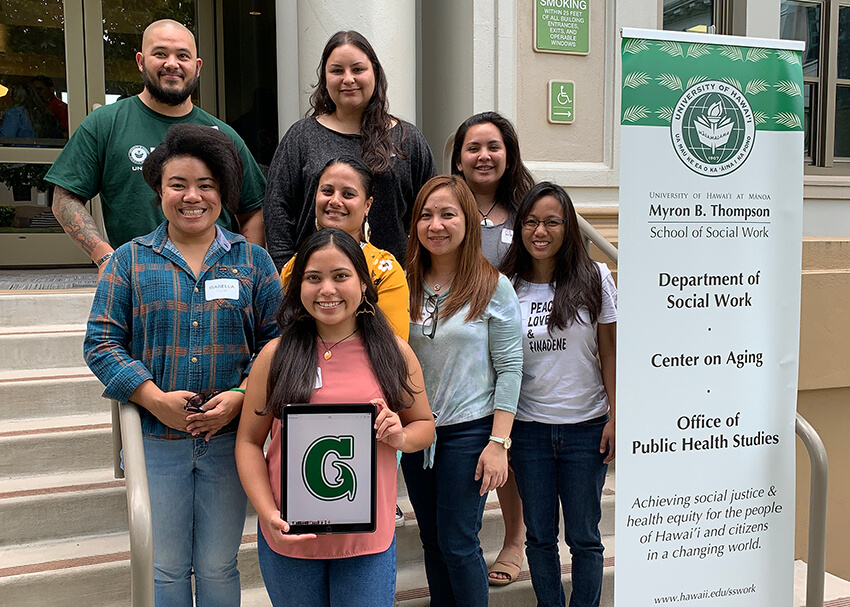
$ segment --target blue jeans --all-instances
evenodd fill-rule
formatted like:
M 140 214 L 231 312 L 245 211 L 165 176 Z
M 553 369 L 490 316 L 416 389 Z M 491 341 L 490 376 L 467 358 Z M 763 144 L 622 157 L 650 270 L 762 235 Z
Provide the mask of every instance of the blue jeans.
M 388 549 L 380 553 L 337 559 L 304 559 L 287 557 L 274 552 L 269 546 L 258 526 L 258 552 L 260 568 L 267 591 L 274 607 L 392 607 L 395 598 L 396 566 L 396 549 L 395 536 Z
M 155 603 L 160 607 L 193 607 L 191 577 L 194 572 L 197 607 L 232 607 L 240 605 L 241 597 L 239 573 L 237 569 L 237 553 L 241 542 L 246 512 L 247 499 L 238 477 L 234 456 L 235 432 L 213 437 L 209 442 L 202 439 L 166 440 L 145 436 L 143 440 L 151 502 L 153 530 Z
M 433 469 L 423 469 L 423 452 L 403 455 L 401 464 L 411 503 L 415 512 L 424 551 L 424 563 L 433 607 L 485 607 L 488 603 L 488 575 L 478 536 L 481 526 L 486 496 L 480 496 L 481 481 L 473 480 L 479 456 L 488 442 L 493 420 L 491 416 L 481 419 L 436 428 L 436 450 Z
M 599 450 L 603 427 L 608 419 L 606 415 L 583 423 L 558 425 L 516 421 L 512 433 L 512 462 L 523 507 L 524 520 L 527 531 L 526 550 L 533 586 L 539 607 L 565 607 L 565 593 L 562 585 L 558 545 L 558 500 L 563 508 L 565 541 L 570 548 L 572 560 L 572 592 L 569 607 L 599 607 L 603 574 L 603 547 L 599 531 L 601 515 L 601 494 L 607 469 Z

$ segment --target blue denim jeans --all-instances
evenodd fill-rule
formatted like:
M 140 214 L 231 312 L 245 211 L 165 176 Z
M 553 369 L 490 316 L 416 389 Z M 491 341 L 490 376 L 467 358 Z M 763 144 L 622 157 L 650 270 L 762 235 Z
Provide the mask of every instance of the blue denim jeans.
M 238 477 L 234 456 L 235 432 L 213 437 L 208 443 L 205 439 L 166 440 L 145 436 L 143 440 L 151 502 L 153 529 L 155 603 L 159 607 L 193 607 L 191 578 L 194 572 L 197 607 L 235 607 L 241 604 L 240 574 L 237 569 L 237 553 L 241 542 L 246 512 L 247 499 Z
M 582 423 L 558 425 L 516 421 L 513 427 L 511 456 L 523 509 L 524 520 L 527 531 L 526 550 L 533 586 L 539 607 L 565 607 L 565 595 L 561 580 L 558 540 L 558 503 L 560 499 L 564 518 L 564 535 L 572 557 L 572 592 L 569 607 L 599 607 L 603 573 L 603 549 L 599 529 L 601 514 L 600 500 L 607 469 L 599 450 L 603 430 L 608 415 Z
M 481 481 L 473 480 L 479 456 L 488 442 L 493 418 L 490 416 L 482 419 L 436 428 L 436 449 L 433 469 L 423 469 L 423 452 L 403 455 L 401 464 L 411 503 L 415 512 L 424 551 L 424 560 L 432 607 L 485 607 L 488 603 L 488 575 L 478 536 L 481 526 L 486 496 L 480 496 Z
M 269 547 L 258 525 L 258 552 L 260 568 L 267 591 L 274 607 L 392 607 L 394 603 L 396 580 L 396 549 L 395 536 L 388 549 L 380 553 L 337 559 L 305 559 L 286 557 L 275 552 Z

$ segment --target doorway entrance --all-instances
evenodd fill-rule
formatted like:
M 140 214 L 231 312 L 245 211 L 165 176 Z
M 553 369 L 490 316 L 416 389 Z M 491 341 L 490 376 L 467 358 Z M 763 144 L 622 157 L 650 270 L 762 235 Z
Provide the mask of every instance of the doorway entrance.
M 274 0 L 245 2 L 227 0 L 2 0 L 4 9 L 0 15 L 0 267 L 92 265 L 64 233 L 51 212 L 52 187 L 43 178 L 73 132 L 94 108 L 140 93 L 142 85 L 135 59 L 145 27 L 156 19 L 171 18 L 193 30 L 205 65 L 192 102 L 230 124 L 247 115 L 237 128 L 258 160 L 277 144 L 277 112 L 262 112 L 259 122 L 249 110 L 258 103 L 276 108 Z M 267 79 L 262 83 L 256 70 L 261 63 Z M 98 220 L 98 205 L 94 205 L 94 217 Z

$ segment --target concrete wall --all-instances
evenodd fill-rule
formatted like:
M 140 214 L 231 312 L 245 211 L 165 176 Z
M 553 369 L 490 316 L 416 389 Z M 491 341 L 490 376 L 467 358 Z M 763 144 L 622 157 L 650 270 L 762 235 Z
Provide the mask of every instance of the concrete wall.
M 422 121 L 421 130 L 431 146 L 439 170 L 449 173 L 449 166 L 442 167 L 442 158 L 447 138 L 453 135 L 458 125 L 473 113 L 473 6 L 471 2 L 457 2 L 453 0 L 428 0 L 422 3 L 422 89 Z
M 801 310 L 801 335 L 798 410 L 817 430 L 825 444 L 829 460 L 829 495 L 827 529 L 827 571 L 850 580 L 850 524 L 846 521 L 850 501 L 850 468 L 845 463 L 850 460 L 850 337 L 850 316 L 847 303 L 850 299 L 850 241 L 843 239 L 808 239 L 804 241 Z M 805 448 L 798 439 L 797 461 L 796 557 L 805 559 L 808 547 L 807 541 L 810 464 Z

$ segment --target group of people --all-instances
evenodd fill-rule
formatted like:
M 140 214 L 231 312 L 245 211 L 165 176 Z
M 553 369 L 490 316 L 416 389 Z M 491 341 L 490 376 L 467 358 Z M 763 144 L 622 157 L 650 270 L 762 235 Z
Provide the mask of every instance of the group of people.
M 49 76 L 39 75 L 32 78 L 29 84 L 14 84 L 10 90 L 9 107 L 3 112 L 0 124 L 0 137 L 11 138 L 68 138 L 68 114 L 67 105 L 56 96 L 53 80 Z
M 608 464 L 614 457 L 616 290 L 607 266 L 592 261 L 584 248 L 572 202 L 560 185 L 536 183 L 522 162 L 516 132 L 508 120 L 493 112 L 474 115 L 456 133 L 449 175 L 437 175 L 431 151 L 416 127 L 389 114 L 384 73 L 371 44 L 356 31 L 332 35 L 322 54 L 310 114 L 287 130 L 271 163 L 267 184 L 233 130 L 192 105 L 189 97 L 202 68 L 191 31 L 168 19 L 147 27 L 137 61 L 146 88 L 140 95 L 97 110 L 82 123 L 47 177 L 57 185 L 53 211 L 71 237 L 96 262 L 101 273 L 85 339 L 85 360 L 105 386 L 104 396 L 140 404 L 153 523 L 156 604 L 192 606 L 200 606 L 240 604 L 237 559 L 248 498 L 258 515 L 258 553 L 263 577 L 273 605 L 393 605 L 396 579 L 395 528 L 397 453 L 419 529 L 432 605 L 487 605 L 488 587 L 516 580 L 525 550 L 539 605 L 566 605 L 558 549 L 558 508 L 563 507 L 564 536 L 573 556 L 571 607 L 599 605 L 602 584 L 601 493 Z M 321 535 L 292 533 L 281 515 L 281 410 L 288 403 L 372 402 L 377 408 L 377 527 L 373 533 Z M 486 495 L 497 488 L 507 526 L 504 547 L 489 572 L 478 541 Z M 99 233 L 83 204 L 100 192 L 109 239 Z

